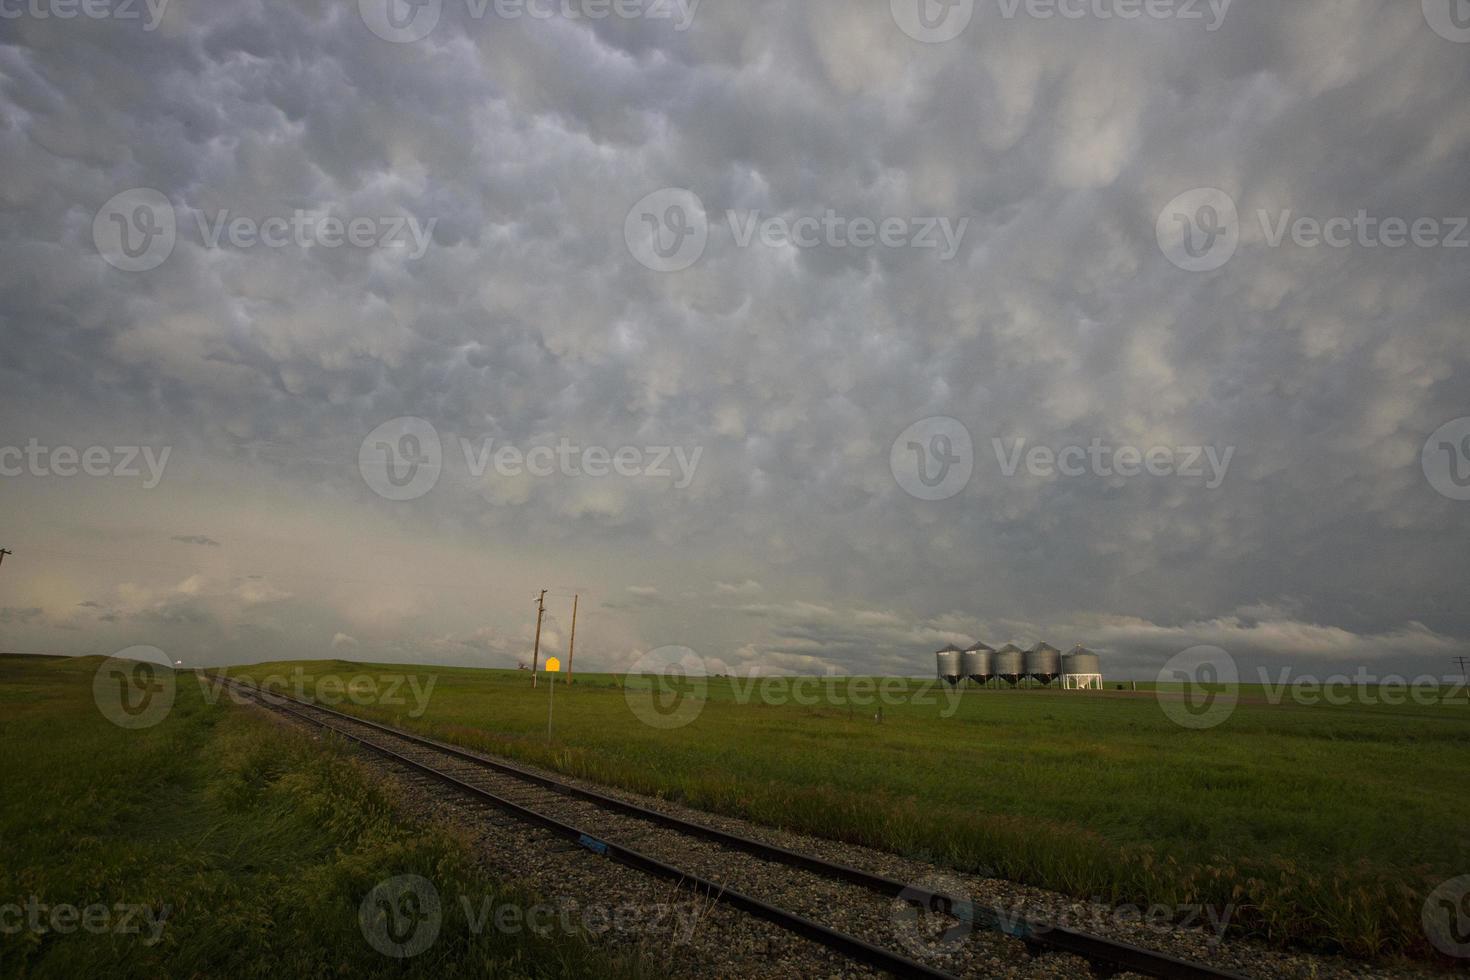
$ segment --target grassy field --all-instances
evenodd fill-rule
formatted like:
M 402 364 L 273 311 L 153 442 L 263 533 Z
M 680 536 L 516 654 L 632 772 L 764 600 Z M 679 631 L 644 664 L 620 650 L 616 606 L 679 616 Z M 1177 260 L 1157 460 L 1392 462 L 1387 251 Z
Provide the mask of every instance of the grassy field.
M 256 665 L 232 670 L 259 681 L 272 674 L 312 695 L 314 677 L 333 677 L 323 697 L 350 711 L 572 774 L 743 817 L 1108 901 L 1233 905 L 1235 927 L 1268 941 L 1370 957 L 1431 955 L 1419 923 L 1423 896 L 1443 879 L 1470 870 L 1470 841 L 1463 824 L 1470 793 L 1464 774 L 1470 739 L 1470 708 L 1465 704 L 1339 707 L 1261 704 L 1244 697 L 1224 725 L 1191 731 L 1169 722 L 1151 694 L 972 690 L 953 700 L 920 681 L 887 680 L 889 696 L 880 698 L 872 679 L 851 679 L 815 690 L 711 678 L 697 717 L 685 727 L 664 730 L 644 723 L 631 711 L 618 677 L 587 675 L 556 687 L 554 738 L 547 737 L 548 686 L 533 691 L 524 672 L 368 665 L 334 661 Z M 347 698 L 343 683 L 364 672 L 376 690 Z
M 335 749 L 243 711 L 210 707 L 195 684 L 180 683 L 176 704 L 163 722 L 146 730 L 126 731 L 105 720 L 93 699 L 92 681 L 99 659 L 62 660 L 0 656 L 0 752 L 4 788 L 0 808 L 0 977 L 428 977 L 487 976 L 522 977 L 637 976 L 634 966 L 609 960 L 577 939 L 475 929 L 448 908 L 456 894 L 501 904 L 526 900 L 483 877 L 461 841 L 396 821 L 383 790 Z M 446 906 L 441 931 L 431 947 L 410 959 L 391 958 L 369 945 L 358 911 L 379 881 L 410 872 L 432 880 Z

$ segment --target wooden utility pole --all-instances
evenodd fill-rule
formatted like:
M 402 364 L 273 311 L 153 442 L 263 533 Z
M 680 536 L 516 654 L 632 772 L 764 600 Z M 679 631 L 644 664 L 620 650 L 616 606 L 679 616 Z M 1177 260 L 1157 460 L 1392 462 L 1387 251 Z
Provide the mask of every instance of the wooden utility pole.
M 5 556 L 13 555 L 13 552 L 6 549 L 0 549 L 0 565 L 3 565 L 3 560 Z
M 574 604 L 572 613 L 571 628 L 568 653 L 567 670 L 568 677 L 567 684 L 571 685 L 573 681 L 573 664 L 575 636 L 577 608 L 579 595 L 574 593 Z
M 1470 668 L 1470 658 L 1463 656 L 1459 656 L 1454 659 L 1460 668 L 1466 682 L 1467 691 L 1470 691 Z M 1469 699 L 1466 703 L 1470 703 Z
M 539 663 L 539 640 L 544 610 L 544 599 L 547 589 L 542 589 L 538 598 L 538 612 L 533 650 L 533 662 L 532 666 L 533 682 L 533 687 L 537 686 Z

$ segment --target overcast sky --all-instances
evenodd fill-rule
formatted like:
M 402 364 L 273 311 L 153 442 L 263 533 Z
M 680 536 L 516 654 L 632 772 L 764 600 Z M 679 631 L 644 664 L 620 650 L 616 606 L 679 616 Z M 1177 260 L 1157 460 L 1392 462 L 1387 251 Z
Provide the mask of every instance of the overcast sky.
M 1470 11 L 1441 0 L 1250 0 L 1140 4 L 1020 2 L 676 0 L 562 0 L 534 12 L 490 0 L 156 1 L 77 12 L 63 0 L 0 0 L 0 447 L 1 649 L 103 655 L 143 643 L 195 664 L 316 656 L 508 666 L 528 655 L 538 589 L 549 587 L 547 647 L 562 649 L 578 591 L 578 665 L 615 670 L 651 648 L 679 643 L 734 669 L 924 673 L 947 642 L 1089 644 L 1113 675 L 1142 677 L 1192 643 L 1215 643 L 1250 665 L 1443 673 L 1470 647 L 1470 324 Z

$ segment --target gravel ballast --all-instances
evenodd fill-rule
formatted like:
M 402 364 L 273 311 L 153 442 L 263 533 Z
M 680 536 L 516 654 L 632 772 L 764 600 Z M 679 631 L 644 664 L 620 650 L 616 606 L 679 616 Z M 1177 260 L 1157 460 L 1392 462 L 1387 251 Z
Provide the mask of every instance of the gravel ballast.
M 597 855 L 559 835 L 374 752 L 359 751 L 359 761 L 396 786 L 399 805 L 408 816 L 441 822 L 466 837 L 495 876 L 546 899 L 542 919 L 554 918 L 560 928 L 579 928 L 610 948 L 634 949 L 664 972 L 686 977 L 861 977 L 881 974 L 821 945 L 758 918 Z M 1086 977 L 1094 975 L 1087 961 L 937 915 L 920 915 L 914 907 L 856 885 L 766 859 L 539 786 L 362 725 L 293 705 L 327 724 L 444 771 L 472 785 L 745 894 L 961 977 Z M 970 900 L 1008 915 L 1043 920 L 1246 976 L 1266 978 L 1415 978 L 1445 975 L 1425 968 L 1379 966 L 1341 958 L 1284 952 L 1241 939 L 1219 939 L 1221 913 L 1201 909 L 1191 929 L 1161 921 L 1160 911 L 1116 909 L 993 878 L 967 874 L 880 851 L 802 835 L 713 814 L 472 752 L 487 759 L 713 828 Z M 478 902 L 445 896 L 449 914 L 470 914 Z M 295 715 L 270 713 L 305 726 Z

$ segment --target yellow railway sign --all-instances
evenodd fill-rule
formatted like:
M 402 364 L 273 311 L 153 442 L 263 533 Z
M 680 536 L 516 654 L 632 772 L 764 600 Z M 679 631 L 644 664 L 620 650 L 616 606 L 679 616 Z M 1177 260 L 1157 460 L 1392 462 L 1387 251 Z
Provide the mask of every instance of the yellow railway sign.
M 560 672 L 561 664 L 557 657 L 549 657 L 545 662 L 545 670 L 548 672 Z

